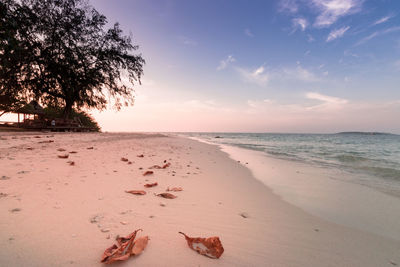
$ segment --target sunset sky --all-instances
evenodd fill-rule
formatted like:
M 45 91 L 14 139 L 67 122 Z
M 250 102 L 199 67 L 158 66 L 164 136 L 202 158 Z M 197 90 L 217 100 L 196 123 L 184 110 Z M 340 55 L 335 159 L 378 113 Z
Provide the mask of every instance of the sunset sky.
M 214 0 L 206 1 L 172 1 L 90 0 L 90 4 L 107 16 L 110 23 L 119 22 L 126 33 L 132 33 L 134 42 L 140 46 L 140 51 L 146 61 L 143 85 L 136 87 L 136 105 L 117 112 L 110 110 L 102 112 L 92 112 L 104 131 L 190 131 L 257 132 L 298 132 L 377 131 L 400 133 L 400 0 L 327 0 L 231 1 Z

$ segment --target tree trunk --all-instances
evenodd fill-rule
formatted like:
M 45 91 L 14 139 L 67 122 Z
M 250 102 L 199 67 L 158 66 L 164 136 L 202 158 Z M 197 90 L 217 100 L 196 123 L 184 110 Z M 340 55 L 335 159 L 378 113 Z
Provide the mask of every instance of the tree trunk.
M 70 118 L 70 117 L 72 110 L 72 103 L 71 103 L 67 101 L 66 100 L 66 105 L 65 105 L 63 113 L 63 117 L 64 121 L 65 121 Z

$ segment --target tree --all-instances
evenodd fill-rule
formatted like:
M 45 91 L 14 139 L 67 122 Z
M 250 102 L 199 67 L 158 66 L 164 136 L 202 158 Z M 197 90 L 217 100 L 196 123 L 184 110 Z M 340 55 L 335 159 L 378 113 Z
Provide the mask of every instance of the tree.
M 145 62 L 140 54 L 133 54 L 138 48 L 129 36 L 124 36 L 119 24 L 115 23 L 111 28 L 106 29 L 107 19 L 83 0 L 2 0 L 0 7 L 1 15 L 5 14 L 0 20 L 0 36 L 4 41 L 0 42 L 0 90 L 7 90 L 22 99 L 36 99 L 44 104 L 64 107 L 63 116 L 68 118 L 73 108 L 91 108 L 104 109 L 111 100 L 118 110 L 123 105 L 134 104 L 133 86 L 136 82 L 140 82 Z
M 23 100 L 27 96 L 23 94 L 27 92 L 27 91 L 23 89 L 20 75 L 23 73 L 20 71 L 23 67 L 19 64 L 23 61 L 24 56 L 28 55 L 29 51 L 23 49 L 24 45 L 18 40 L 18 35 L 23 35 L 26 30 L 26 21 L 18 20 L 22 17 L 11 13 L 14 8 L 13 1 L 5 0 L 0 3 L 0 116 L 7 112 L 11 112 L 25 103 Z

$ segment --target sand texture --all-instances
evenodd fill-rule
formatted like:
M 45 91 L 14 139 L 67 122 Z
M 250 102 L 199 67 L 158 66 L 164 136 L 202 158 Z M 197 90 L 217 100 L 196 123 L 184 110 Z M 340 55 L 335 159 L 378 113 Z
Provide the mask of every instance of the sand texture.
M 148 245 L 141 254 L 117 265 L 122 266 L 389 266 L 400 265 L 400 242 L 321 220 L 285 202 L 252 176 L 248 169 L 214 146 L 183 138 L 158 134 L 62 133 L 1 133 L 0 144 L 0 266 L 103 266 L 100 262 L 104 250 L 113 244 L 116 236 L 125 236 L 137 229 L 144 229 L 137 236 L 149 236 Z M 179 231 L 194 237 L 219 237 L 225 250 L 220 259 L 211 259 L 192 251 Z M 167 199 L 155 194 L 166 193 L 168 186 L 175 198 Z M 125 192 L 130 190 L 145 191 L 146 194 L 133 194 Z M 174 187 L 184 189 L 174 191 Z M 144 176 L 147 171 L 154 172 Z

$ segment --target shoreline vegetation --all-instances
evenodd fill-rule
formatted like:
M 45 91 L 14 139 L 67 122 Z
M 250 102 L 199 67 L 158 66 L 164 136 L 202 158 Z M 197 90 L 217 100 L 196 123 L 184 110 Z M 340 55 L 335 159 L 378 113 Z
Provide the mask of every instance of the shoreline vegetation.
M 215 145 L 210 145 L 186 138 L 162 134 L 116 133 L 39 133 L 35 134 L 17 133 L 1 133 L 0 152 L 0 164 L 2 168 L 0 208 L 3 212 L 0 237 L 0 264 L 6 266 L 98 266 L 104 249 L 110 246 L 116 236 L 124 236 L 136 229 L 143 229 L 143 234 L 149 236 L 148 245 L 140 255 L 127 260 L 126 264 L 135 264 L 141 266 L 266 266 L 393 266 L 400 263 L 400 242 L 319 219 L 284 201 L 254 177 L 245 165 L 231 159 Z M 217 260 L 204 257 L 188 249 L 187 243 L 178 232 L 183 232 L 191 236 L 219 237 L 224 248 L 224 254 Z M 164 199 L 154 195 L 164 192 L 167 188 L 180 187 L 183 191 L 171 192 L 177 197 L 173 199 Z M 164 166 L 164 160 L 172 164 L 164 169 L 151 168 L 152 174 L 143 176 L 144 172 L 154 165 Z M 147 190 L 145 195 L 131 195 L 125 190 Z M 143 185 L 157 182 L 157 186 L 147 187 Z M 62 153 L 68 154 L 68 158 L 57 157 Z

